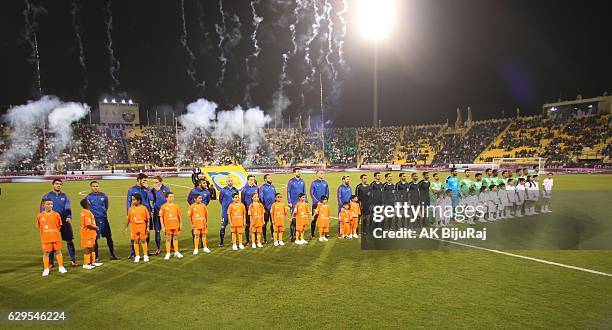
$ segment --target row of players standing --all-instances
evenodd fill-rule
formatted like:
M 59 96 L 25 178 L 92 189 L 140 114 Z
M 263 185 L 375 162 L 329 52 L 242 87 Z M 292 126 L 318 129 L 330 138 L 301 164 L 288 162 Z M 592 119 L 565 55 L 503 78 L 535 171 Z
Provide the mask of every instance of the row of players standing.
M 380 172 L 374 172 L 374 180 L 370 182 L 367 174 L 360 174 L 360 183 L 355 187 L 354 194 L 350 184 L 350 175 L 345 175 L 336 191 L 338 204 L 338 214 L 344 203 L 349 203 L 355 195 L 360 205 L 362 221 L 362 234 L 367 232 L 367 227 L 371 225 L 371 216 L 373 207 L 379 205 L 393 205 L 398 202 L 413 205 L 429 205 L 436 192 L 445 189 L 457 190 L 457 197 L 466 180 L 459 181 L 456 177 L 456 170 L 451 170 L 451 176 L 443 182 L 439 180 L 439 174 L 433 173 L 433 181 L 429 181 L 429 172 L 423 172 L 420 181 L 417 173 L 411 173 L 409 182 L 406 173 L 399 173 L 399 182 L 393 183 L 393 173 L 385 173 L 384 178 Z M 137 184 L 128 190 L 126 204 L 126 213 L 131 206 L 132 196 L 137 194 L 141 196 L 142 202 L 151 215 L 150 229 L 155 231 L 156 255 L 161 251 L 161 224 L 159 216 L 160 207 L 166 202 L 166 195 L 170 190 L 163 182 L 162 176 L 153 177 L 153 189 L 149 188 L 146 174 L 141 173 L 137 177 Z M 222 209 L 220 235 L 220 246 L 224 245 L 225 232 L 228 225 L 227 210 L 232 201 L 232 195 L 239 192 L 229 176 L 225 185 L 218 193 L 206 179 L 200 179 L 196 171 L 192 177 L 195 186 L 188 195 L 187 200 L 191 206 L 196 195 L 202 196 L 202 202 L 207 205 L 213 200 L 218 199 Z M 308 193 L 300 168 L 294 168 L 292 177 L 287 184 L 286 191 L 287 201 L 292 213 L 301 193 L 311 198 L 313 215 L 323 196 L 329 197 L 329 186 L 324 177 L 324 171 L 320 170 L 316 172 L 316 178 L 311 184 Z M 95 246 L 96 256 L 99 256 L 97 238 L 106 237 L 111 259 L 116 259 L 108 216 L 109 200 L 107 195 L 100 191 L 99 183 L 93 180 L 90 184 L 91 192 L 85 197 L 91 204 L 91 209 L 99 229 Z M 68 196 L 61 191 L 63 182 L 57 179 L 52 182 L 53 190 L 42 197 L 53 199 L 53 210 L 60 214 L 62 222 L 61 237 L 67 243 L 72 266 L 76 266 L 76 259 L 71 222 L 72 215 Z M 270 174 L 266 174 L 262 185 L 258 186 L 253 175 L 247 176 L 247 183 L 241 192 L 241 200 L 248 210 L 253 196 L 257 191 L 265 208 L 263 239 L 265 244 L 267 237 L 266 231 L 271 218 L 270 208 L 274 201 L 277 192 Z M 311 238 L 315 237 L 318 216 L 314 215 L 311 224 Z M 496 179 L 496 171 L 487 170 L 483 181 Z M 292 217 L 290 228 L 292 241 L 295 240 L 296 219 Z M 250 220 L 247 214 L 245 230 L 248 244 L 250 236 L 248 232 Z M 132 250 L 130 257 L 134 257 L 133 244 L 131 244 Z M 53 262 L 52 252 L 49 261 Z
M 360 206 L 363 224 L 368 224 L 374 205 L 392 205 L 399 201 L 414 204 L 429 204 L 429 194 L 430 188 L 429 175 L 426 171 L 419 182 L 417 173 L 413 173 L 409 182 L 406 173 L 400 173 L 400 182 L 394 183 L 392 173 L 386 173 L 384 183 L 380 172 L 375 172 L 373 181 L 369 183 L 367 174 L 360 174 L 360 182 L 353 191 L 350 185 L 350 175 L 342 176 L 342 181 L 336 190 L 339 214 L 344 203 L 350 203 L 351 199 L 356 195 Z M 207 180 L 199 177 L 200 172 L 195 172 L 192 180 L 196 186 L 188 195 L 188 204 L 192 204 L 195 196 L 201 195 L 203 203 L 207 205 L 213 200 L 218 199 L 221 207 L 219 242 L 220 247 L 224 246 L 227 227 L 229 223 L 228 210 L 234 194 L 239 193 L 243 204 L 247 210 L 253 201 L 253 196 L 256 192 L 264 206 L 263 241 L 267 243 L 267 230 L 269 222 L 270 234 L 273 234 L 270 209 L 275 200 L 277 190 L 270 174 L 264 174 L 264 184 L 258 186 L 254 175 L 247 175 L 247 183 L 239 192 L 230 176 L 226 178 L 226 186 L 217 193 Z M 308 192 L 306 188 L 306 183 L 302 177 L 300 168 L 294 168 L 292 178 L 287 182 L 286 189 L 287 205 L 293 214 L 301 193 L 310 197 L 312 205 L 311 239 L 315 237 L 318 216 L 314 212 L 324 196 L 329 197 L 329 184 L 324 178 L 325 172 L 321 170 L 316 171 L 316 179 L 311 183 Z M 160 252 L 160 232 L 159 209 L 165 202 L 165 195 L 169 190 L 168 186 L 162 185 L 162 177 L 155 177 L 154 189 L 148 189 L 146 182 L 147 176 L 141 173 L 137 178 L 137 184 L 128 191 L 127 206 L 129 210 L 132 195 L 137 194 L 143 195 L 142 202 L 152 213 L 151 229 L 155 230 L 156 254 Z M 250 217 L 247 213 L 245 221 L 245 231 L 246 243 L 250 244 Z M 296 233 L 296 218 L 292 216 L 290 227 L 291 241 L 295 241 Z M 434 185 L 439 184 L 437 173 L 434 177 Z M 340 223 L 338 223 L 338 233 L 340 233 Z

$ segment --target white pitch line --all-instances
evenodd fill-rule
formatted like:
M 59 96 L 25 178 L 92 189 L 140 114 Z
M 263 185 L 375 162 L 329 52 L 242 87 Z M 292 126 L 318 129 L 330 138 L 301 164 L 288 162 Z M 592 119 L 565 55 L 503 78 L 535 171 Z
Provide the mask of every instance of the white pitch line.
M 165 183 L 168 185 L 176 186 L 178 187 L 189 188 L 191 189 L 195 187 L 191 186 L 187 186 L 176 184 L 170 183 Z
M 86 190 L 84 191 L 80 191 L 77 193 L 81 196 L 86 196 L 92 191 Z M 107 195 L 107 197 L 114 198 L 125 198 L 126 196 L 109 195 Z
M 605 276 L 612 277 L 612 274 L 607 273 L 589 269 L 570 265 L 554 262 L 536 258 L 515 254 L 498 250 L 481 247 L 447 240 L 439 239 L 432 238 L 432 239 L 449 243 L 472 248 L 500 254 L 504 255 L 533 261 L 551 265 L 590 273 Z

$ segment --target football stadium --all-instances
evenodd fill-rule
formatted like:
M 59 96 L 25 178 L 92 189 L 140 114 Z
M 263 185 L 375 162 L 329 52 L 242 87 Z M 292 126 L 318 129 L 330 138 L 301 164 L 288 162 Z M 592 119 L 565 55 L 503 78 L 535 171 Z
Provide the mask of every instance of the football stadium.
M 5 34 L 0 45 L 5 55 L 0 101 L 0 223 L 4 248 L 0 254 L 0 327 L 133 328 L 495 328 L 612 329 L 612 220 L 609 210 L 612 182 L 612 77 L 608 26 L 612 7 L 609 2 L 486 0 L 436 1 L 360 0 L 142 1 L 26 0 L 1 3 Z

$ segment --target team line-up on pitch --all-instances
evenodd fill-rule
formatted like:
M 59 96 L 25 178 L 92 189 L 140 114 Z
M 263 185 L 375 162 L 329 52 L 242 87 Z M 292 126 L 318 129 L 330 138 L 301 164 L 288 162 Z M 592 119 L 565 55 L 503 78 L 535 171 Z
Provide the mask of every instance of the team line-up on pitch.
M 266 237 L 266 224 L 270 222 L 275 246 L 285 246 L 283 238 L 286 220 L 291 216 L 291 240 L 298 245 L 308 244 L 304 236 L 310 223 L 312 236 L 318 228 L 319 242 L 328 241 L 330 222 L 329 190 L 322 171 L 317 172 L 318 177 L 311 188 L 314 221 L 310 222 L 310 209 L 307 203 L 305 184 L 297 167 L 287 187 L 288 205 L 282 202 L 282 195 L 276 192 L 269 175 L 264 176 L 265 183 L 261 187 L 257 187 L 254 176 L 249 175 L 241 194 L 234 186 L 231 177 L 226 178 L 227 185 L 219 193 L 219 201 L 222 207 L 221 234 L 222 247 L 226 226 L 230 225 L 233 250 L 244 249 L 244 236 L 246 231 L 246 243 L 251 242 L 252 248 L 262 248 Z M 178 248 L 178 237 L 183 228 L 182 212 L 169 188 L 163 184 L 160 176 L 154 177 L 154 188 L 149 190 L 146 175 L 141 173 L 137 177 L 137 184 L 129 189 L 127 203 L 127 221 L 124 229 L 130 231 L 131 245 L 134 261 L 140 262 L 140 246 L 143 252 L 142 261 L 148 262 L 149 230 L 155 229 L 157 247 L 155 254 L 160 252 L 161 232 L 165 234 L 166 252 L 164 259 L 170 259 L 172 249 L 176 258 L 183 258 Z M 43 251 L 43 277 L 48 275 L 56 257 L 60 274 L 68 272 L 63 265 L 62 240 L 66 241 L 72 266 L 76 266 L 76 259 L 71 222 L 72 216 L 69 199 L 61 190 L 63 186 L 62 180 L 56 179 L 52 181 L 53 191 L 43 196 L 40 212 L 37 217 Z M 91 181 L 90 186 L 93 191 L 80 201 L 81 211 L 80 216 L 81 220 L 80 235 L 82 247 L 85 251 L 83 268 L 90 269 L 103 265 L 98 258 L 98 238 L 106 236 L 112 259 L 116 259 L 107 213 L 108 209 L 108 196 L 101 192 L 98 181 Z M 201 245 L 205 253 L 210 253 L 207 243 L 208 223 L 209 217 L 207 205 L 212 198 L 207 179 L 196 179 L 197 185 L 188 196 L 189 209 L 187 214 L 192 228 L 194 249 L 193 254 L 197 254 Z M 361 209 L 356 196 L 351 196 L 349 200 L 342 196 L 338 215 L 339 238 L 358 238 L 357 231 Z M 348 187 L 349 176 L 344 176 L 342 184 Z
M 274 246 L 284 246 L 283 236 L 286 220 L 291 216 L 291 241 L 298 245 L 308 244 L 304 236 L 309 223 L 312 240 L 317 229 L 321 243 L 328 240 L 330 222 L 329 189 L 322 170 L 316 172 L 317 179 L 312 182 L 310 189 L 312 209 L 308 205 L 305 184 L 299 168 L 294 168 L 294 176 L 287 184 L 287 204 L 282 202 L 282 195 L 276 192 L 269 174 L 264 175 L 264 183 L 261 187 L 257 186 L 254 175 L 247 175 L 247 185 L 239 192 L 230 177 L 226 177 L 226 186 L 220 190 L 218 199 L 221 205 L 220 247 L 224 246 L 225 228 L 230 225 L 233 250 L 244 249 L 244 240 L 254 248 L 262 248 L 266 241 L 266 230 L 268 222 L 274 239 Z M 360 175 L 361 183 L 357 185 L 354 196 L 349 183 L 349 176 L 345 174 L 337 190 L 338 208 L 338 238 L 356 238 L 362 214 L 368 220 L 384 209 L 383 205 L 390 207 L 398 201 L 408 200 L 412 205 L 449 204 L 453 210 L 460 206 L 459 199 L 463 190 L 468 191 L 465 201 L 474 200 L 475 204 L 496 202 L 500 193 L 495 188 L 507 182 L 513 188 L 514 179 L 505 170 L 499 179 L 496 170 L 487 170 L 485 179 L 478 173 L 475 181 L 471 181 L 469 170 L 461 181 L 457 179 L 457 172 L 454 168 L 444 183 L 440 182 L 437 172 L 433 174 L 434 181 L 429 182 L 429 173 L 424 171 L 422 180 L 418 181 L 416 172 L 411 174 L 411 182 L 406 181 L 406 173 L 400 173 L 400 182 L 392 184 L 392 173 L 385 174 L 386 183 L 382 183 L 380 172 L 373 173 L 375 179 L 370 185 L 366 174 Z M 165 234 L 166 259 L 170 259 L 172 250 L 176 258 L 183 258 L 178 248 L 180 232 L 183 228 L 182 212 L 169 188 L 162 183 L 163 179 L 159 176 L 153 177 L 154 187 L 149 189 L 146 175 L 142 173 L 137 176 L 137 184 L 128 190 L 126 205 L 127 211 L 126 231 L 130 231 L 132 253 L 130 257 L 136 262 L 140 262 L 140 247 L 143 252 L 142 261 L 149 262 L 149 230 L 155 230 L 156 255 L 161 252 L 161 232 Z M 41 211 L 37 217 L 37 226 L 40 230 L 43 253 L 43 276 L 48 276 L 56 256 L 60 274 L 68 271 L 63 266 L 61 241 L 66 240 L 72 267 L 77 265 L 71 224 L 72 214 L 69 199 L 62 191 L 63 181 L 56 179 L 52 182 L 53 190 L 44 196 L 41 202 Z M 112 259 L 117 259 L 107 214 L 109 206 L 108 196 L 101 192 L 98 181 L 91 181 L 91 191 L 80 203 L 82 209 L 81 214 L 80 238 L 82 247 L 85 251 L 83 268 L 90 269 L 103 265 L 98 258 L 98 240 L 101 236 L 106 238 Z M 198 254 L 200 245 L 205 253 L 210 253 L 207 242 L 209 214 L 207 206 L 216 196 L 216 189 L 208 187 L 208 181 L 194 173 L 193 181 L 196 186 L 188 195 L 189 208 L 187 214 L 190 221 L 194 247 L 193 254 Z M 507 216 L 503 208 L 491 208 L 494 203 L 488 206 L 489 220 Z M 436 216 L 434 226 L 447 225 L 450 216 Z M 521 174 L 530 179 L 526 168 L 524 172 L 517 173 L 518 188 L 524 187 L 525 181 Z M 481 186 L 479 199 L 474 196 L 475 185 Z M 528 211 L 534 205 L 521 203 L 520 207 Z M 550 184 L 545 184 L 545 190 L 552 188 L 552 178 L 547 178 Z M 513 208 L 512 213 L 520 214 L 520 208 Z M 483 191 L 484 187 L 490 187 L 491 192 Z M 427 217 L 421 217 L 425 224 Z

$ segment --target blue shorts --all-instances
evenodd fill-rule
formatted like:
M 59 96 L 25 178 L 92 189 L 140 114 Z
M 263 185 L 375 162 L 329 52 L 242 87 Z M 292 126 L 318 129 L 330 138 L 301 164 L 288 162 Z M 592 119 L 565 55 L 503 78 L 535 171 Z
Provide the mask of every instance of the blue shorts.
M 161 221 L 159 215 L 160 214 L 156 211 L 154 211 L 153 213 L 152 221 L 150 221 L 149 226 L 149 230 L 161 231 Z
M 101 219 L 96 218 L 96 224 L 99 228 L 99 230 L 97 234 L 97 238 L 106 237 L 110 237 L 111 235 L 111 228 L 107 218 L 99 218 Z
M 227 210 L 222 210 L 221 219 L 221 226 L 226 227 L 228 227 L 227 226 L 229 222 L 228 216 L 227 214 Z

